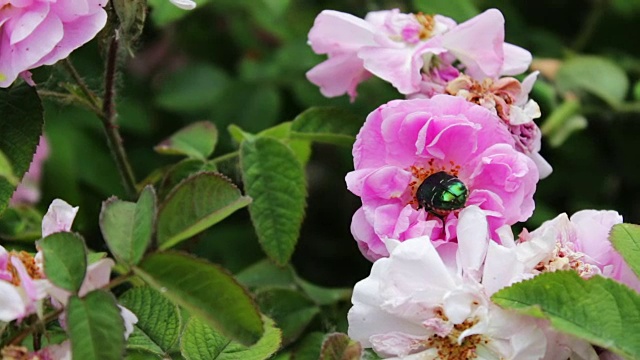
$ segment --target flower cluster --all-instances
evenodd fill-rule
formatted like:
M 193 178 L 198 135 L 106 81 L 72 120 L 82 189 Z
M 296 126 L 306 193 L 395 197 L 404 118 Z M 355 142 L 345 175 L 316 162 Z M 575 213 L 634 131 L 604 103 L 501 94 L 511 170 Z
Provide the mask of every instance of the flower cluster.
M 402 94 L 409 98 L 430 98 L 439 94 L 447 94 L 461 97 L 470 102 L 483 106 L 498 116 L 504 126 L 514 138 L 516 150 L 532 158 L 539 169 L 540 179 L 551 174 L 551 166 L 539 155 L 541 138 L 540 131 L 533 120 L 541 116 L 537 103 L 528 97 L 538 73 L 530 74 L 522 83 L 510 76 L 522 74 L 528 68 L 532 58 L 529 52 L 517 46 L 504 42 L 504 18 L 498 10 L 491 9 L 461 24 L 457 24 L 451 19 L 440 15 L 404 14 L 396 10 L 370 12 L 363 20 L 348 14 L 327 10 L 318 15 L 309 34 L 309 43 L 316 53 L 327 54 L 329 58 L 309 71 L 306 75 L 310 81 L 319 86 L 324 95 L 330 97 L 348 94 L 354 101 L 358 84 L 374 75 L 390 83 Z
M 0 322 L 20 321 L 31 314 L 41 314 L 45 304 L 58 308 L 65 307 L 70 296 L 69 291 L 56 287 L 45 276 L 43 254 L 39 250 L 35 256 L 27 252 L 8 251 L 0 245 Z M 62 200 L 56 199 L 51 204 L 42 221 L 42 238 L 54 233 L 70 231 L 74 219 L 78 210 Z M 78 292 L 81 297 L 92 291 L 106 286 L 109 281 L 112 268 L 115 264 L 113 260 L 108 258 L 103 258 L 89 265 L 86 272 L 85 278 Z M 70 359 L 70 345 L 68 340 L 60 344 L 47 347 L 34 354 L 29 354 L 25 347 L 9 347 L 2 349 L 2 358 L 57 359 Z M 121 314 L 125 327 L 124 337 L 128 337 L 133 331 L 133 325 L 138 321 L 136 316 L 126 308 L 120 307 Z M 60 325 L 65 326 L 65 315 L 63 312 L 59 319 Z
M 530 52 L 504 41 L 504 17 L 493 8 L 461 24 L 441 15 L 404 14 L 397 10 L 371 12 L 364 19 L 331 10 L 320 12 L 309 34 L 309 43 L 316 53 L 328 55 L 328 59 L 310 70 L 306 76 L 328 97 L 348 94 L 354 101 L 358 84 L 374 75 L 392 84 L 405 99 L 390 101 L 369 114 L 353 145 L 354 170 L 346 175 L 347 188 L 363 202 L 352 218 L 351 231 L 363 255 L 374 263 L 369 277 L 355 285 L 349 317 L 349 335 L 385 359 L 599 359 L 590 343 L 554 331 L 546 321 L 516 314 L 492 304 L 491 295 L 503 288 L 546 272 L 561 270 L 575 271 L 584 279 L 597 275 L 611 278 L 640 291 L 640 281 L 607 239 L 612 226 L 622 222 L 621 216 L 612 211 L 585 210 L 568 217 L 565 213 L 530 232 L 524 230 L 516 240 L 509 226 L 529 219 L 535 207 L 533 197 L 538 181 L 551 173 L 551 166 L 540 156 L 541 132 L 533 120 L 541 116 L 537 103 L 528 97 L 538 76 L 536 71 L 520 81 L 513 77 L 526 72 L 531 60 Z

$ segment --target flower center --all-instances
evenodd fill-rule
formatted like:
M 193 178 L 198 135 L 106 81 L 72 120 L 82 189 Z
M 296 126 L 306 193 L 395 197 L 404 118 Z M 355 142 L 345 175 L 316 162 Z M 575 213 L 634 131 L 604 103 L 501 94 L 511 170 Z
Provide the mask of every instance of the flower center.
M 466 336 L 461 343 L 458 343 L 460 335 L 466 330 L 474 326 L 479 321 L 468 319 L 459 324 L 455 324 L 450 332 L 446 336 L 435 335 L 431 336 L 426 342 L 427 347 L 437 349 L 438 355 L 438 359 L 449 360 L 454 360 L 473 359 L 477 358 L 476 349 L 479 345 L 489 343 L 481 335 L 477 334 Z M 446 316 L 442 319 L 446 320 Z
M 560 270 L 574 270 L 583 278 L 587 278 L 600 273 L 598 268 L 590 264 L 585 263 L 582 259 L 585 255 L 583 253 L 575 251 L 569 246 L 556 242 L 554 250 L 550 258 L 539 263 L 538 263 L 534 269 L 540 272 L 552 272 Z
M 11 345 L 5 347 L 0 351 L 1 359 L 6 360 L 26 360 L 31 359 L 28 349 L 26 347 L 22 347 Z
M 419 35 L 420 40 L 425 40 L 431 37 L 436 24 L 435 25 L 435 20 L 433 16 L 429 15 L 420 12 L 414 15 L 416 19 L 421 26 L 419 33 L 418 37 Z
M 449 200 L 455 200 L 463 193 L 468 193 L 466 186 L 458 178 L 461 167 L 451 160 L 448 166 L 435 164 L 435 159 L 431 159 L 424 165 L 412 165 L 407 170 L 411 171 L 413 178 L 409 185 L 411 192 L 411 199 L 407 202 L 413 206 L 416 210 L 425 207 L 429 211 L 432 206 L 426 206 L 423 200 L 428 200 L 434 195 L 442 195 L 445 202 Z M 443 193 L 450 190 L 450 195 Z M 438 216 L 443 214 L 435 213 Z M 466 194 L 464 199 L 466 201 Z M 449 199 L 452 195 L 454 197 Z M 436 175 L 436 177 L 431 176 Z M 431 180 L 426 179 L 431 178 Z
M 9 255 L 18 259 L 21 261 L 27 271 L 28 275 L 33 279 L 41 279 L 42 275 L 40 269 L 36 263 L 34 257 L 30 254 L 24 251 L 17 252 L 11 251 Z M 16 286 L 20 285 L 20 277 L 18 273 L 16 268 L 9 261 L 7 270 L 12 274 L 12 284 L 16 285 Z

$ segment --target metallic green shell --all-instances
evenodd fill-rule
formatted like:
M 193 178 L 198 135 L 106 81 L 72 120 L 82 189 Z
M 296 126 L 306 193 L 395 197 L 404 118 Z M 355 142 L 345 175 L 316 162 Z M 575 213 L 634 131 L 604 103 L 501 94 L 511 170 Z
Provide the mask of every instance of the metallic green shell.
M 418 188 L 416 195 L 417 200 L 420 208 L 424 208 L 428 211 L 439 216 L 445 216 L 451 211 L 463 208 L 465 206 L 469 193 L 468 189 L 462 181 L 456 177 L 445 172 L 441 171 L 433 174 L 426 178 Z

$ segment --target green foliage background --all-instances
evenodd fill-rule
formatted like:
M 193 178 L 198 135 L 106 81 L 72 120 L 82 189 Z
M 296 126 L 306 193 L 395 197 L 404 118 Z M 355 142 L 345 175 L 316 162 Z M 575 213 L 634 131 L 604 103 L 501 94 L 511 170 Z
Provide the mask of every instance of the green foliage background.
M 570 213 L 587 208 L 619 210 L 627 222 L 640 223 L 640 172 L 637 136 L 640 132 L 640 50 L 636 38 L 640 21 L 640 2 L 623 0 L 460 1 L 274 0 L 198 0 L 198 8 L 190 13 L 176 8 L 166 0 L 150 0 L 151 7 L 142 37 L 131 46 L 135 57 L 126 59 L 118 84 L 118 120 L 138 181 L 145 179 L 154 169 L 176 163 L 180 158 L 158 154 L 151 149 L 162 140 L 189 123 L 210 119 L 218 127 L 219 139 L 214 157 L 238 149 L 226 129 L 232 123 L 253 134 L 284 121 L 289 121 L 309 106 L 328 105 L 342 107 L 362 119 L 380 104 L 399 96 L 390 85 L 373 78 L 360 86 L 357 100 L 351 105 L 347 97 L 325 99 L 303 74 L 325 58 L 312 53 L 306 37 L 316 15 L 324 9 L 333 9 L 363 16 L 369 11 L 399 7 L 405 11 L 438 9 L 460 20 L 494 6 L 506 15 L 506 40 L 530 50 L 536 58 L 553 58 L 563 62 L 583 54 L 602 56 L 615 66 L 604 78 L 613 79 L 621 72 L 630 85 L 597 83 L 596 90 L 570 83 L 556 83 L 557 78 L 541 78 L 532 95 L 542 107 L 541 125 L 555 110 L 559 125 L 543 143 L 542 153 L 555 169 L 552 175 L 538 184 L 535 214 L 526 226 L 530 229 L 562 212 Z M 359 199 L 347 191 L 343 178 L 352 168 L 350 147 L 315 144 L 306 171 L 308 204 L 299 242 L 291 260 L 300 277 L 323 286 L 350 287 L 368 274 L 370 264 L 361 256 L 349 231 L 351 217 L 359 205 Z M 51 156 L 44 170 L 42 211 L 56 196 L 81 207 L 74 229 L 82 233 L 91 248 L 106 252 L 97 221 L 102 201 L 113 195 L 123 198 L 124 194 L 116 168 L 109 154 L 101 125 L 93 114 L 73 105 L 50 100 L 45 101 L 46 132 L 51 144 Z M 237 273 L 265 257 L 244 208 L 195 238 L 182 243 L 181 247 Z M 73 54 L 71 59 L 92 88 L 100 91 L 103 47 L 100 37 Z M 34 77 L 41 90 L 55 90 L 71 82 L 60 66 L 37 70 Z M 217 168 L 239 185 L 242 181 L 236 161 L 221 162 Z M 562 116 L 568 91 L 578 97 L 581 107 L 567 116 Z M 344 325 L 322 318 L 312 325 L 321 330 L 346 330 Z M 622 91 L 623 100 L 607 101 L 608 87 Z M 587 128 L 569 134 L 572 128 L 585 123 L 571 118 L 577 114 L 585 116 Z M 578 72 L 578 79 L 593 84 L 588 74 Z M 547 140 L 554 139 L 555 148 Z

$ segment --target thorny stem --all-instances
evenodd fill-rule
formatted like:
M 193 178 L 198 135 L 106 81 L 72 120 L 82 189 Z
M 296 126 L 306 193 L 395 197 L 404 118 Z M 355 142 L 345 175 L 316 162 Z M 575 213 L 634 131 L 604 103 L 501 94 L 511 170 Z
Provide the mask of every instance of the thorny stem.
M 100 109 L 99 101 L 97 97 L 94 92 L 90 90 L 90 89 L 79 74 L 71 62 L 70 58 L 66 58 L 63 62 L 64 67 L 74 80 L 88 100 L 94 109 Z
M 115 81 L 117 70 L 117 60 L 119 44 L 117 30 L 110 42 L 108 50 L 105 72 L 104 91 L 104 96 L 102 106 L 102 112 L 103 116 L 101 117 L 109 145 L 122 179 L 127 195 L 131 198 L 135 198 L 137 192 L 135 178 L 130 164 L 123 146 L 123 141 L 116 123 L 115 98 Z
M 56 319 L 63 311 L 63 307 L 48 314 L 43 318 L 41 322 L 37 321 L 27 328 L 18 334 L 8 342 L 9 345 L 13 345 L 17 346 L 30 334 L 34 332 L 40 328 L 42 324 L 46 324 Z
M 67 71 L 77 84 L 87 99 L 88 105 L 98 116 L 103 124 L 108 144 L 123 182 L 123 186 L 128 197 L 135 198 L 137 193 L 135 178 L 123 145 L 123 141 L 116 123 L 115 98 L 115 81 L 117 73 L 117 63 L 119 43 L 117 30 L 111 38 L 108 49 L 104 80 L 104 95 L 102 103 L 93 91 L 88 87 L 68 58 L 63 62 L 64 66 Z

